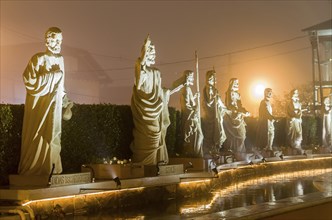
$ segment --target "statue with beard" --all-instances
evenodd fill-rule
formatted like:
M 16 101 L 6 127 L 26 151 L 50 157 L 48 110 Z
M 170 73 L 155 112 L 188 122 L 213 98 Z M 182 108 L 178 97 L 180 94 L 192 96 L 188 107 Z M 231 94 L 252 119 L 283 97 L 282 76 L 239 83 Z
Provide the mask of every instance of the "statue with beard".
M 170 95 L 174 92 L 179 90 L 179 87 L 172 91 L 162 88 L 161 81 L 161 75 L 160 71 L 152 66 L 155 64 L 155 47 L 148 36 L 145 41 L 141 51 L 141 55 L 137 60 L 135 70 L 135 82 L 131 102 L 131 107 L 134 125 L 133 132 L 134 139 L 130 146 L 133 153 L 133 162 L 141 163 L 145 165 L 155 165 L 160 162 L 168 163 L 168 154 L 165 140 L 167 129 L 170 124 L 168 108 L 168 103 Z
M 60 174 L 62 171 L 62 165 L 60 156 L 61 146 L 61 123 L 62 117 L 69 120 L 71 116 L 70 108 L 74 104 L 68 100 L 65 90 L 64 83 L 65 74 L 63 58 L 61 54 L 62 33 L 60 29 L 56 27 L 51 27 L 45 32 L 46 48 L 46 52 L 37 53 L 30 60 L 23 74 L 23 79 L 26 90 L 26 98 L 24 110 L 24 117 L 22 133 L 22 140 L 20 160 L 18 173 L 22 175 L 50 175 L 51 171 L 55 174 Z M 63 115 L 63 108 L 66 108 L 65 115 Z
M 271 102 L 272 94 L 272 89 L 267 87 L 264 91 L 264 99 L 260 102 L 259 111 L 259 116 L 257 129 L 256 138 L 256 147 L 257 147 L 262 150 L 268 150 L 272 151 L 273 142 L 274 138 L 274 132 L 275 130 L 274 123 L 276 120 L 272 113 L 272 106 L 270 100 Z
M 227 139 L 224 144 L 226 150 L 230 150 L 234 153 L 237 160 L 243 160 L 243 155 L 246 151 L 245 147 L 246 131 L 246 124 L 244 120 L 245 117 L 249 117 L 250 113 L 242 106 L 241 97 L 239 91 L 239 80 L 236 78 L 232 78 L 229 83 L 228 91 L 227 89 L 226 94 L 226 98 L 225 102 L 226 106 L 231 112 L 230 114 L 226 114 L 224 120 L 224 126 Z

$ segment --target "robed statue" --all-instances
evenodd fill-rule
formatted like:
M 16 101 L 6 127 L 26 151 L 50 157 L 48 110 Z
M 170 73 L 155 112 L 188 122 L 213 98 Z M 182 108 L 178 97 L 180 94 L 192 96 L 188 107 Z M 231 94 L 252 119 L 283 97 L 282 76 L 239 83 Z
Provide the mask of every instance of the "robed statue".
M 202 126 L 204 137 L 204 149 L 207 154 L 216 153 L 221 150 L 226 139 L 226 134 L 224 129 L 223 120 L 225 114 L 229 112 L 226 107 L 222 101 L 221 97 L 216 87 L 217 79 L 215 70 L 209 70 L 206 74 L 206 81 L 205 86 L 203 90 L 202 105 Z
M 183 82 L 184 86 L 181 90 L 180 94 L 181 114 L 181 123 L 180 128 L 181 138 L 182 154 L 187 157 L 203 157 L 203 135 L 201 127 L 201 123 L 199 115 L 199 93 L 193 94 L 191 87 L 194 81 L 194 72 L 190 70 L 186 70 L 183 74 Z
M 170 124 L 168 108 L 168 104 L 170 96 L 174 91 L 162 88 L 161 81 L 162 83 L 160 70 L 152 66 L 155 64 L 156 53 L 155 48 L 148 35 L 141 50 L 141 56 L 137 59 L 135 69 L 135 80 L 131 102 L 131 108 L 134 122 L 133 135 L 134 138 L 130 146 L 133 153 L 132 158 L 133 162 L 141 163 L 145 165 L 157 165 L 159 162 L 168 163 L 168 154 L 165 140 L 167 129 Z
M 287 110 L 286 108 L 287 118 L 287 127 L 288 141 L 290 146 L 294 149 L 301 154 L 302 154 L 303 149 L 302 151 L 301 143 L 303 138 L 302 137 L 302 112 L 304 111 L 300 102 L 298 90 L 297 89 L 293 89 L 290 93 L 290 99 L 287 104 Z
M 273 114 L 271 102 L 272 94 L 272 89 L 267 87 L 264 91 L 264 99 L 260 101 L 259 111 L 258 124 L 256 132 L 256 147 L 261 150 L 268 150 L 272 151 L 273 144 L 275 132 L 274 122 L 277 120 Z
M 18 173 L 22 175 L 50 175 L 52 171 L 54 175 L 62 173 L 62 166 L 60 154 L 61 148 L 61 130 L 62 118 L 67 119 L 71 119 L 71 113 L 70 109 L 73 104 L 67 97 L 64 84 L 65 77 L 64 60 L 61 54 L 61 45 L 63 37 L 60 29 L 56 27 L 52 27 L 47 30 L 45 34 L 46 46 L 46 52 L 41 52 L 34 55 L 29 62 L 23 74 L 23 79 L 26 90 L 26 97 L 24 109 L 24 116 L 22 134 L 22 140 L 20 160 Z M 66 110 L 63 112 L 63 107 Z
M 328 97 L 324 97 L 323 101 L 322 110 L 322 117 L 323 121 L 322 126 L 322 146 L 325 147 L 329 147 L 331 151 L 332 149 L 332 106 L 331 102 L 332 94 Z
M 226 92 L 226 97 L 225 102 L 226 106 L 231 112 L 231 114 L 226 114 L 224 120 L 224 125 L 225 131 L 227 138 L 224 144 L 226 150 L 230 150 L 235 154 L 238 160 L 241 160 L 243 155 L 242 154 L 246 152 L 245 146 L 246 132 L 246 124 L 244 118 L 250 116 L 250 113 L 242 106 L 242 102 L 241 97 L 239 91 L 239 81 L 236 77 L 229 80 L 229 86 Z

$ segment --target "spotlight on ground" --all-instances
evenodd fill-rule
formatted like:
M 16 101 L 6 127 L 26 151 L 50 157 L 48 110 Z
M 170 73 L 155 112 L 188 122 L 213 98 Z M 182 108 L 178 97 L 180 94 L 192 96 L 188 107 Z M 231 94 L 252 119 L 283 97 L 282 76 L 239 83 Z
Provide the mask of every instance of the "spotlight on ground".
M 158 176 L 160 174 L 160 170 L 159 166 L 165 164 L 165 161 L 162 160 L 162 161 L 157 162 L 156 169 L 157 167 L 157 171 L 156 175 Z
M 94 183 L 95 181 L 95 174 L 94 170 L 91 166 L 83 164 L 84 165 L 80 165 L 84 168 L 86 168 L 90 170 L 91 172 L 90 171 L 91 175 L 91 182 Z
M 53 162 L 52 167 L 51 172 L 50 172 L 48 180 L 48 186 L 52 185 L 51 184 L 51 181 L 55 167 L 55 165 Z
M 119 177 L 115 177 L 114 179 L 113 177 L 113 180 L 116 184 L 118 189 L 121 189 L 121 183 Z
M 189 168 L 193 168 L 194 167 L 191 161 L 190 163 L 189 161 L 188 165 L 185 166 L 185 174 L 187 172 Z
M 215 166 L 212 170 L 216 177 L 218 175 L 218 171 L 216 167 Z

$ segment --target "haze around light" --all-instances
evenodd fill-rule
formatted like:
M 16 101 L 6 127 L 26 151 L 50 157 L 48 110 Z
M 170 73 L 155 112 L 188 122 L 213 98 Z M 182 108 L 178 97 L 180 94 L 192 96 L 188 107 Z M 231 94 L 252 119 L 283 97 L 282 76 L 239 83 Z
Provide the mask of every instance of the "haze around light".
M 201 91 L 205 83 L 205 71 L 215 68 L 217 75 L 217 86 L 223 99 L 230 79 L 234 77 L 239 79 L 243 106 L 256 116 L 260 99 L 253 93 L 255 85 L 260 83 L 273 89 L 274 95 L 282 95 L 289 92 L 292 88 L 311 81 L 312 76 L 310 40 L 303 29 L 332 18 L 331 1 L 275 1 L 271 0 L 263 1 L 31 1 L 0 1 L 0 44 L 1 48 L 0 55 L 0 103 L 24 103 L 25 91 L 22 79 L 22 74 L 31 56 L 36 53 L 45 50 L 43 36 L 48 27 L 57 26 L 63 30 L 63 45 L 62 52 L 65 60 L 67 93 L 75 103 L 95 103 L 130 104 L 134 75 L 135 60 L 139 55 L 145 38 L 149 34 L 156 48 L 156 67 L 161 70 L 163 86 L 170 88 L 175 80 L 181 77 L 184 70 L 195 69 L 194 54 L 197 49 L 199 60 L 200 85 Z M 179 107 L 179 98 L 177 93 L 171 97 L 169 105 Z

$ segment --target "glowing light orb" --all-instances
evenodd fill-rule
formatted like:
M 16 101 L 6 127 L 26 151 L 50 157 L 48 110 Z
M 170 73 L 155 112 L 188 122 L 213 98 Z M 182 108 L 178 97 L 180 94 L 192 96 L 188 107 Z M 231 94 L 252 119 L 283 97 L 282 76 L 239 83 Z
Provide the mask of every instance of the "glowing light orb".
M 260 99 L 264 97 L 264 91 L 266 87 L 266 86 L 260 83 L 258 84 L 257 84 L 254 86 L 253 95 L 255 98 Z

